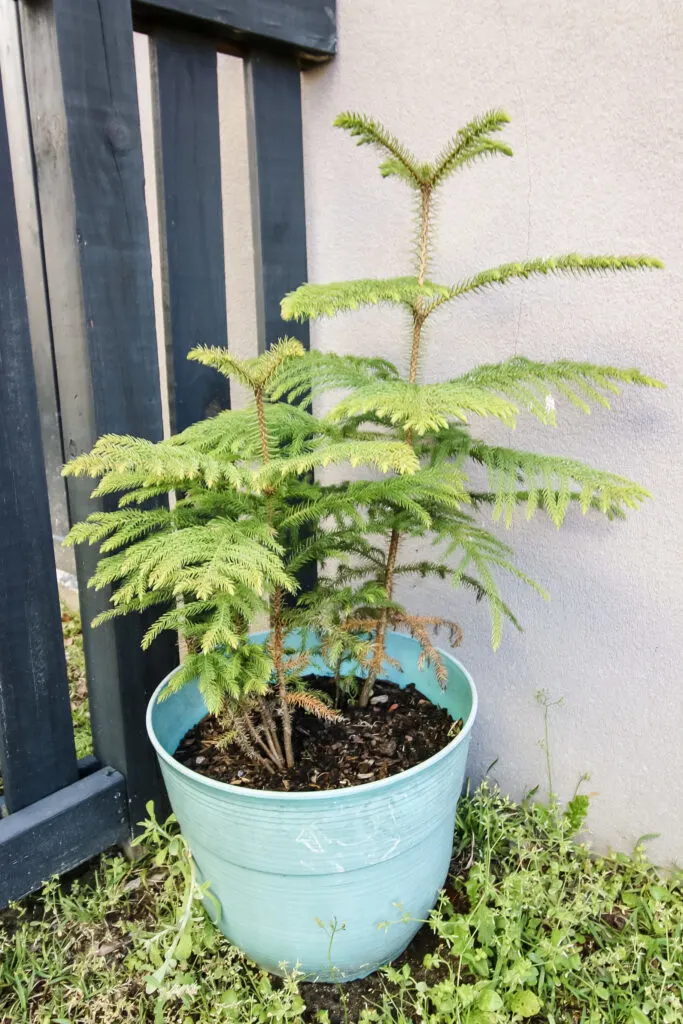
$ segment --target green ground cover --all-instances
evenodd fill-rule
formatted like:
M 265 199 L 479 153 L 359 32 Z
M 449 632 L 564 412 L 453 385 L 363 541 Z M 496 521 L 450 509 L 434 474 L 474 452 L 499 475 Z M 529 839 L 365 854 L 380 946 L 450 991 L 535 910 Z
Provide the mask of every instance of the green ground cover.
M 259 970 L 230 945 L 206 918 L 188 853 L 172 819 L 162 826 L 150 818 L 140 845 L 141 858 L 133 862 L 110 852 L 66 879 L 50 881 L 41 892 L 0 914 L 0 1020 L 5 1024 L 125 1024 L 129 1022 L 193 1024 L 314 1022 L 318 1024 L 506 1024 L 526 1020 L 536 1024 L 675 1024 L 683 1019 L 683 874 L 655 869 L 640 844 L 633 853 L 596 857 L 577 837 L 587 809 L 588 799 L 579 795 L 565 808 L 539 802 L 534 795 L 515 804 L 486 783 L 460 801 L 451 877 L 438 907 L 402 960 L 369 979 L 339 987 L 307 984 L 295 975 L 282 981 Z M 79 619 L 65 611 L 63 625 L 79 757 L 89 751 L 90 735 Z M 343 919 L 319 923 L 331 934 L 330 957 L 334 961 L 334 929 L 343 926 Z M 410 907 L 396 907 L 396 922 L 410 913 Z

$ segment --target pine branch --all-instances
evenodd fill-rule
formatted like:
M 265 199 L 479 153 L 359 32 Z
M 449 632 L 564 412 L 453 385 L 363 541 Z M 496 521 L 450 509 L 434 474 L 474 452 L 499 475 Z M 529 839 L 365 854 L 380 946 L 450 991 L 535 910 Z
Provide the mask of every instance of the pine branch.
M 123 605 L 140 598 L 148 591 L 159 590 L 204 601 L 218 594 L 234 595 L 237 601 L 243 587 L 258 594 L 278 586 L 293 593 L 297 584 L 283 568 L 280 548 L 265 523 L 235 523 L 228 520 L 216 520 L 208 523 L 154 535 L 132 544 L 124 552 L 101 558 L 89 584 L 99 590 L 114 583 L 118 586 L 112 597 L 114 604 Z
M 188 359 L 212 367 L 228 378 L 234 377 L 251 390 L 263 389 L 268 382 L 284 364 L 293 359 L 299 359 L 305 355 L 305 350 L 301 342 L 293 338 L 287 337 L 279 340 L 265 352 L 255 358 L 244 360 L 231 355 L 226 348 L 203 346 L 197 346 L 188 352 Z
M 548 599 L 548 593 L 530 577 L 518 568 L 512 560 L 512 549 L 483 527 L 476 525 L 470 516 L 459 514 L 446 518 L 434 528 L 440 543 L 445 546 L 444 561 L 455 555 L 460 559 L 451 574 L 452 584 L 457 588 L 463 586 L 473 590 L 478 601 L 485 600 L 491 613 L 492 633 L 492 644 L 495 650 L 501 644 L 503 620 L 508 619 L 517 629 L 521 628 L 516 618 L 502 597 L 495 575 L 502 572 L 523 582 L 543 598 Z
M 240 411 L 227 411 L 192 425 L 180 434 L 168 439 L 168 445 L 201 452 L 207 458 L 235 463 L 249 464 L 259 460 L 262 453 L 259 422 L 255 403 L 251 403 Z M 281 403 L 264 403 L 264 411 L 269 456 L 274 457 L 284 449 L 293 454 L 300 452 L 310 440 L 325 431 L 325 426 L 308 412 L 298 406 Z M 246 472 L 243 476 L 243 483 L 248 482 Z
M 377 434 L 375 438 L 323 443 L 303 455 L 290 458 L 272 460 L 254 475 L 254 485 L 258 488 L 271 487 L 276 481 L 287 475 L 301 475 L 313 469 L 333 465 L 347 463 L 353 467 L 366 465 L 374 466 L 383 472 L 414 473 L 419 469 L 419 463 L 410 446 L 401 441 L 386 439 Z
M 386 359 L 348 356 L 312 351 L 303 359 L 287 363 L 273 378 L 267 388 L 268 398 L 275 403 L 284 398 L 288 403 L 299 402 L 308 405 L 312 398 L 326 391 L 340 388 L 353 389 L 373 381 L 396 379 L 399 375 L 395 366 Z
M 609 521 L 622 521 L 626 519 L 626 514 L 619 505 L 611 505 L 607 510 L 597 498 L 592 498 L 590 505 L 590 510 L 598 511 L 605 515 Z M 473 507 L 478 508 L 482 506 L 495 506 L 499 496 L 493 491 L 470 491 L 469 496 Z M 529 490 L 519 490 L 514 493 L 514 501 L 516 505 L 523 505 L 529 501 L 530 495 Z M 579 502 L 581 494 L 573 491 L 570 495 L 570 502 Z M 551 491 L 551 501 L 559 502 L 561 493 Z
M 660 388 L 665 387 L 662 383 L 634 368 L 619 368 L 582 362 L 563 360 L 548 363 L 532 361 L 523 357 L 515 357 L 502 363 L 481 365 L 457 378 L 456 383 L 470 384 L 502 394 L 530 412 L 544 423 L 555 424 L 555 399 L 550 390 L 553 386 L 557 392 L 583 411 L 589 414 L 591 401 L 610 409 L 610 404 L 606 395 L 620 395 L 618 384 L 625 384 Z
M 596 274 L 629 270 L 650 269 L 662 269 L 664 265 L 658 258 L 642 255 L 610 256 L 587 256 L 572 253 L 558 257 L 533 259 L 520 263 L 504 264 L 481 272 L 450 287 L 448 296 L 436 298 L 429 308 L 430 312 L 444 303 L 467 294 L 478 292 L 490 287 L 504 284 L 513 279 L 554 274 Z
M 384 279 L 364 279 L 326 284 L 305 284 L 285 296 L 281 303 L 281 315 L 284 320 L 306 320 L 324 317 L 332 317 L 340 313 L 358 309 L 364 306 L 388 304 L 412 308 L 418 299 L 433 300 L 436 304 L 452 298 L 452 288 L 426 281 L 421 286 L 415 276 Z
M 164 486 L 166 490 L 181 489 L 188 482 L 202 479 L 208 487 L 222 480 L 238 488 L 243 484 L 243 476 L 233 464 L 180 445 L 175 438 L 155 443 L 142 438 L 109 434 L 99 439 L 90 452 L 76 457 L 65 465 L 62 472 L 64 476 L 102 478 L 93 492 L 93 497 L 141 487 Z
M 463 636 L 462 631 L 457 623 L 438 616 L 426 616 L 395 613 L 392 617 L 392 624 L 406 628 L 412 637 L 419 643 L 421 651 L 418 661 L 418 668 L 423 669 L 426 664 L 430 664 L 434 669 L 437 681 L 442 688 L 446 686 L 448 675 L 445 665 L 439 651 L 435 648 L 431 641 L 428 630 L 430 628 L 437 630 L 444 628 L 448 630 L 450 646 L 457 646 L 462 642 Z
M 543 455 L 507 448 L 489 446 L 477 441 L 471 448 L 469 454 L 474 461 L 486 467 L 491 489 L 495 495 L 493 514 L 495 521 L 503 515 L 506 525 L 511 525 L 513 512 L 518 503 L 520 491 L 526 495 L 527 519 L 540 507 L 545 510 L 557 527 L 561 526 L 571 501 L 577 501 L 584 515 L 590 508 L 597 508 L 604 514 L 613 516 L 615 510 L 633 509 L 651 496 L 647 490 L 635 483 L 618 475 L 598 470 L 581 462 L 558 456 Z
M 331 422 L 338 423 L 346 418 L 372 413 L 380 420 L 422 436 L 429 431 L 437 431 L 447 427 L 451 418 L 466 423 L 469 414 L 480 416 L 493 416 L 512 427 L 515 423 L 517 407 L 487 390 L 465 381 L 426 385 L 418 385 L 398 380 L 373 383 L 358 388 L 339 402 L 326 418 Z
M 156 530 L 167 527 L 173 523 L 173 515 L 168 508 L 146 510 L 127 510 L 107 512 L 101 511 L 94 512 L 84 521 L 74 524 L 64 541 L 66 547 L 86 542 L 91 545 L 99 543 L 103 552 L 110 551 L 127 545 Z
M 429 165 L 421 165 L 413 154 L 379 122 L 366 115 L 353 112 L 343 112 L 334 119 L 334 126 L 348 131 L 351 136 L 357 139 L 357 145 L 371 145 L 387 154 L 388 158 L 379 168 L 383 176 L 396 175 L 417 188 L 426 181 Z
M 249 696 L 259 697 L 267 694 L 273 671 L 272 660 L 261 645 L 246 642 L 229 656 L 216 652 L 188 654 L 179 670 L 171 676 L 159 699 L 164 700 L 187 684 L 196 680 L 210 714 L 218 716 L 224 711 L 228 703 L 235 705 Z
M 491 138 L 491 134 L 502 130 L 510 120 L 509 116 L 501 110 L 492 110 L 476 118 L 461 129 L 456 134 L 444 148 L 430 169 L 430 185 L 435 186 L 440 185 L 451 174 L 465 165 L 485 156 L 500 153 L 507 156 L 512 156 L 512 151 L 509 146 Z
M 300 707 L 308 713 L 327 721 L 334 721 L 339 719 L 340 715 L 339 711 L 326 705 L 321 698 L 309 692 L 298 690 L 291 690 L 287 692 L 285 699 L 289 705 L 296 707 Z

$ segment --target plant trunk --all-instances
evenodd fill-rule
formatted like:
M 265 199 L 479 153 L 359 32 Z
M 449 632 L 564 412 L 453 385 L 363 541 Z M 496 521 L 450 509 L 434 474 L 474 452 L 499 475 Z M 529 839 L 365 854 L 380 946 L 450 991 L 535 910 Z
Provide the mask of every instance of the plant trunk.
M 385 640 L 388 622 L 388 610 L 384 609 L 377 628 L 372 659 L 368 675 L 362 687 L 359 703 L 362 708 L 368 705 L 374 686 L 383 664 L 385 651 Z M 424 285 L 429 255 L 430 206 L 432 191 L 431 186 L 424 185 L 421 190 L 420 211 L 420 225 L 418 241 L 418 260 L 417 279 L 420 286 Z M 408 381 L 412 384 L 416 382 L 419 362 L 421 334 L 426 317 L 422 298 L 418 295 L 413 310 L 413 330 Z M 400 534 L 394 529 L 391 535 L 387 556 L 385 572 L 385 584 L 388 596 L 391 600 L 395 566 Z M 408 430 L 405 435 L 405 440 L 412 447 L 413 442 L 412 433 Z
M 294 758 L 292 742 L 292 732 L 291 713 L 286 698 L 286 679 L 284 667 L 284 643 L 282 617 L 282 591 L 279 587 L 275 589 L 273 596 L 271 610 L 271 624 L 272 630 L 271 651 L 275 668 L 280 700 L 279 712 L 282 720 L 282 727 L 286 767 L 291 769 L 294 765 Z
M 381 614 L 380 620 L 377 628 L 373 654 L 367 678 L 364 682 L 359 701 L 360 707 L 367 707 L 376 681 L 383 664 L 385 649 L 385 640 L 389 616 L 388 609 L 384 609 Z M 388 598 L 392 597 L 395 567 L 400 537 L 398 530 L 392 530 L 387 557 L 385 576 L 385 585 Z
M 282 589 L 276 588 L 273 594 L 271 605 L 271 651 L 275 668 L 280 701 L 279 711 L 281 716 L 284 747 L 284 757 L 287 768 L 292 768 L 294 764 L 291 715 L 286 699 L 286 679 L 284 667 L 284 652 L 282 614 Z M 262 389 L 258 388 L 254 391 L 263 464 L 268 465 L 269 459 L 265 413 Z M 271 527 L 273 526 L 272 496 L 269 500 L 268 520 Z M 275 727 L 271 720 L 275 744 L 280 748 Z

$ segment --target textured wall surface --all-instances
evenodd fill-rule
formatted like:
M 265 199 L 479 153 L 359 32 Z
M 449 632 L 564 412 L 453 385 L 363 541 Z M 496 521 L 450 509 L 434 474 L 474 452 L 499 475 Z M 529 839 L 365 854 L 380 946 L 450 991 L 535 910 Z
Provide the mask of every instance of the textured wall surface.
M 510 443 L 575 456 L 636 479 L 651 489 L 654 500 L 621 525 L 573 512 L 560 533 L 547 519 L 517 520 L 508 534 L 521 566 L 552 592 L 550 605 L 513 585 L 507 591 L 526 628 L 521 636 L 508 630 L 498 653 L 491 652 L 487 611 L 444 585 L 417 583 L 404 596 L 409 605 L 458 617 L 466 633 L 458 655 L 472 671 L 480 691 L 481 709 L 469 763 L 475 779 L 498 757 L 493 775 L 515 796 L 545 779 L 541 710 L 533 696 L 541 686 L 567 703 L 552 713 L 555 789 L 570 796 L 579 773 L 590 770 L 595 797 L 589 819 L 598 843 L 628 848 L 643 832 L 661 832 L 651 851 L 663 862 L 683 859 L 683 711 L 681 653 L 683 642 L 683 411 L 681 407 L 683 286 L 683 146 L 679 110 L 683 87 L 683 9 L 673 0 L 523 4 L 513 0 L 483 0 L 476 4 L 438 0 L 340 0 L 339 53 L 334 62 L 304 75 L 304 119 L 310 280 L 317 281 L 411 273 L 411 199 L 400 183 L 379 178 L 376 155 L 330 127 L 335 113 L 347 107 L 375 113 L 412 147 L 430 156 L 465 120 L 491 106 L 504 106 L 513 118 L 507 134 L 516 156 L 483 162 L 454 179 L 442 194 L 433 279 L 448 282 L 503 261 L 564 252 L 652 252 L 665 260 L 667 271 L 591 280 L 528 280 L 469 299 L 434 321 L 422 373 L 427 381 L 456 374 L 475 364 L 522 354 L 535 359 L 572 358 L 642 368 L 668 382 L 667 392 L 627 392 L 613 407 L 585 417 L 563 404 L 555 432 L 523 419 Z M 313 326 L 313 343 L 320 348 L 405 358 L 406 326 L 400 315 L 374 310 Z

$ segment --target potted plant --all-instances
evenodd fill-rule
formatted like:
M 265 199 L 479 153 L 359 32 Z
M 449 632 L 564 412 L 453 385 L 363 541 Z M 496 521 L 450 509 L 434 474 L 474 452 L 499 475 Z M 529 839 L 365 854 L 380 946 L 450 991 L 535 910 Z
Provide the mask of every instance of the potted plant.
M 143 640 L 147 646 L 166 628 L 181 633 L 186 650 L 182 665 L 161 683 L 149 706 L 148 724 L 172 803 L 197 865 L 223 909 L 218 926 L 269 971 L 298 967 L 308 976 L 332 981 L 363 976 L 398 955 L 434 904 L 448 870 L 455 813 L 476 706 L 475 687 L 463 666 L 433 643 L 432 630 L 445 627 L 454 646 L 461 638 L 456 622 L 409 612 L 396 597 L 395 580 L 411 574 L 442 577 L 490 604 L 495 648 L 505 619 L 518 623 L 499 590 L 499 573 L 511 573 L 541 591 L 514 563 L 510 548 L 479 522 L 483 506 L 508 525 L 517 506 L 547 514 L 560 527 L 571 504 L 618 518 L 648 495 L 628 479 L 564 458 L 486 444 L 469 423 L 487 415 L 512 428 L 522 412 L 554 425 L 556 395 L 588 411 L 589 403 L 605 405 L 621 384 L 661 386 L 638 371 L 564 360 L 545 363 L 520 358 L 475 367 L 456 379 L 422 384 L 419 373 L 426 322 L 467 295 L 533 275 L 597 273 L 662 267 L 649 256 L 565 256 L 497 266 L 450 286 L 427 278 L 435 196 L 451 176 L 482 156 L 512 154 L 498 136 L 509 118 L 494 110 L 464 126 L 431 164 L 420 162 L 373 118 L 343 113 L 335 123 L 385 155 L 380 173 L 402 180 L 418 203 L 415 265 L 410 276 L 302 286 L 281 302 L 284 319 L 305 320 L 387 303 L 404 309 L 409 323 L 400 369 L 385 359 L 305 352 L 298 341 L 285 337 L 256 359 L 240 361 L 223 348 L 196 347 L 189 356 L 244 384 L 253 394 L 249 408 L 221 413 L 157 444 L 131 437 L 107 436 L 65 466 L 65 473 L 100 478 L 93 495 L 118 495 L 118 508 L 94 514 L 71 530 L 70 542 L 100 543 L 102 556 L 91 585 L 111 588 L 111 607 L 99 620 L 155 607 L 159 614 Z M 323 484 L 311 474 L 330 464 L 362 468 L 361 478 Z M 339 388 L 343 394 L 324 417 L 310 412 L 311 398 Z M 415 560 L 407 540 L 431 538 L 434 556 Z M 318 581 L 304 590 L 300 573 L 317 565 Z M 171 507 L 149 502 L 174 493 Z

